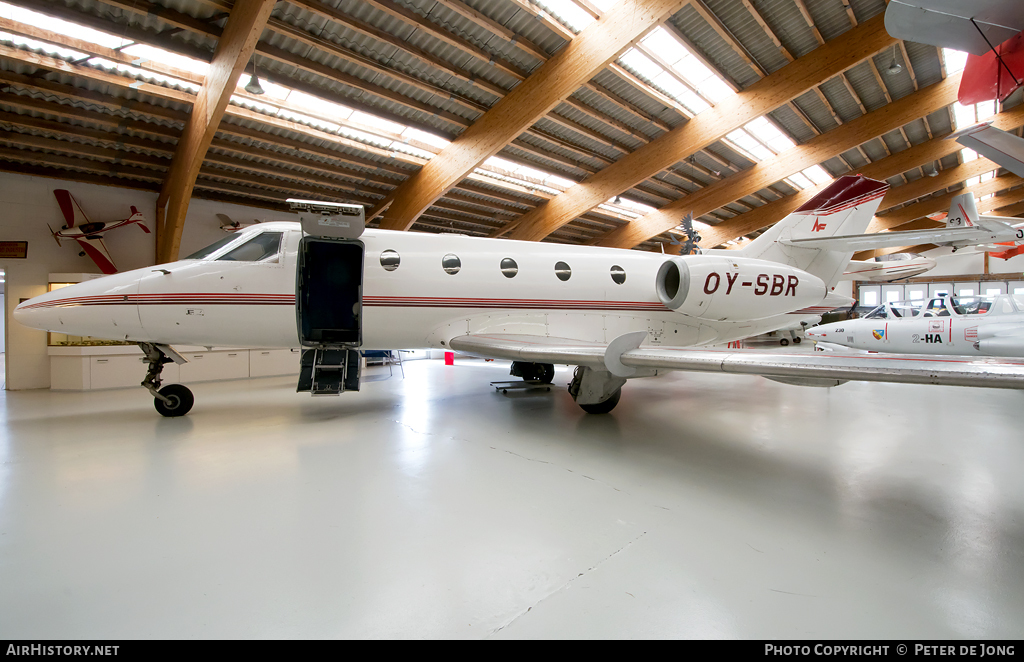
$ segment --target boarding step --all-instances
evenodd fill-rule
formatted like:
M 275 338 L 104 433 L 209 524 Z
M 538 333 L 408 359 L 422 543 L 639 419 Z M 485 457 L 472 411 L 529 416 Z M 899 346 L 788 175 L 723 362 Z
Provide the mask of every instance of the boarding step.
M 317 349 L 303 349 L 301 360 L 301 368 L 296 392 L 308 392 L 314 395 L 339 395 L 345 391 L 359 391 L 361 359 L 358 350 L 344 349 Z

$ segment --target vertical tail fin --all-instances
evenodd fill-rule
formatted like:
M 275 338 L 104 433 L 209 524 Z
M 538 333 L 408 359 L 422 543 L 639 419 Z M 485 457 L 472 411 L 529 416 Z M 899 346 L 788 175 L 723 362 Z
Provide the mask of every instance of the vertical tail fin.
M 854 251 L 840 251 L 818 248 L 804 248 L 780 244 L 779 240 L 786 240 L 860 234 L 865 231 L 888 188 L 888 184 L 858 175 L 848 175 L 839 178 L 805 204 L 770 228 L 738 252 L 745 256 L 787 264 L 820 277 L 831 290 L 849 264 Z
M 974 194 L 970 192 L 956 196 L 952 201 L 951 205 L 946 217 L 946 227 L 977 227 L 978 215 Z

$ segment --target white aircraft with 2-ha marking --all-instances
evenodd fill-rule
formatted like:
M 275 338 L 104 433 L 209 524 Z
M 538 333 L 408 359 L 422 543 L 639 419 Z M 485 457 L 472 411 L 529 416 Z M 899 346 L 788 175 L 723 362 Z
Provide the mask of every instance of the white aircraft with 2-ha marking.
M 298 390 L 321 395 L 359 389 L 358 349 L 436 348 L 513 361 L 512 373 L 532 381 L 551 382 L 555 363 L 577 366 L 568 392 L 589 413 L 606 413 L 617 404 L 625 380 L 675 370 L 758 374 L 781 382 L 830 387 L 851 379 L 1024 388 L 1024 362 L 1007 362 L 999 371 L 967 361 L 927 365 L 884 356 L 763 353 L 704 348 L 767 332 L 851 302 L 831 291 L 850 261 L 852 249 L 796 247 L 790 242 L 801 238 L 863 232 L 888 186 L 862 176 L 844 176 L 742 249 L 681 257 L 618 249 L 362 229 L 362 209 L 348 204 L 323 215 L 304 214 L 302 223 L 263 223 L 240 231 L 183 260 L 88 281 L 30 299 L 17 307 L 14 318 L 27 326 L 69 334 L 132 341 L 140 345 L 150 367 L 143 384 L 154 396 L 157 410 L 170 417 L 184 414 L 193 406 L 193 394 L 181 384 L 161 385 L 161 369 L 166 362 L 185 362 L 172 345 L 303 348 Z

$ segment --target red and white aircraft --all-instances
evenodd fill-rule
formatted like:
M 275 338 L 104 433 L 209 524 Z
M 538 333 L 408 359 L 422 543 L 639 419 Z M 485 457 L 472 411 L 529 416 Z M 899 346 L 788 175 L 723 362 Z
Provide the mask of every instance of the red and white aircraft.
M 534 381 L 551 382 L 555 364 L 578 365 L 569 392 L 585 411 L 604 414 L 616 405 L 625 380 L 673 369 L 758 374 L 787 383 L 830 387 L 849 379 L 1024 388 L 1024 362 L 994 373 L 989 365 L 912 363 L 883 357 L 764 353 L 692 349 L 764 333 L 851 302 L 831 291 L 848 264 L 853 251 L 794 247 L 785 240 L 864 231 L 888 186 L 860 176 L 844 176 L 743 248 L 688 256 L 670 256 L 628 250 L 362 229 L 362 209 L 347 204 L 342 215 L 304 216 L 302 224 L 265 222 L 234 234 L 178 262 L 92 280 L 34 298 L 17 306 L 14 319 L 33 328 L 138 342 L 150 366 L 143 385 L 154 394 L 157 410 L 170 417 L 185 414 L 193 404 L 192 392 L 178 383 L 159 388 L 163 364 L 184 361 L 171 345 L 304 347 L 298 390 L 324 394 L 359 389 L 358 350 L 435 347 L 514 361 L 512 373 Z
M 82 250 L 82 254 L 87 255 L 92 259 L 104 274 L 115 274 L 117 269 L 102 239 L 102 234 L 108 231 L 132 224 L 137 224 L 147 233 L 151 232 L 144 223 L 145 219 L 135 206 L 130 206 L 131 216 L 125 219 L 107 222 L 91 222 L 73 196 L 66 190 L 60 189 L 53 192 L 67 224 L 55 232 L 49 228 L 59 246 L 62 239 L 73 239 L 77 241 Z

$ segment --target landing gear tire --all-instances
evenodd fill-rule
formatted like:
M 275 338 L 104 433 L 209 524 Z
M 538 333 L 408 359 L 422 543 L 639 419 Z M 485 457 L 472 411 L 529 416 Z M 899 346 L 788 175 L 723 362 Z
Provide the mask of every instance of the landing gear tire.
M 780 341 L 781 346 L 787 346 L 791 343 L 790 342 L 788 339 L 784 338 L 783 337 Z
M 797 337 L 793 338 L 793 343 L 795 344 L 799 344 L 802 342 L 802 338 L 800 337 Z
M 612 411 L 619 402 L 621 395 L 621 388 L 619 388 L 608 398 L 601 403 L 593 404 L 581 404 L 579 405 L 587 414 L 606 414 Z
M 162 415 L 166 417 L 178 417 L 187 414 L 191 409 L 194 403 L 194 397 L 192 392 L 186 386 L 179 384 L 170 384 L 159 390 L 159 394 L 167 399 L 167 402 L 159 398 L 154 398 L 154 404 L 157 411 Z
M 553 381 L 555 374 L 555 369 L 553 364 L 534 364 L 537 368 L 532 378 L 528 378 L 524 381 L 541 384 L 549 384 Z
M 555 376 L 555 369 L 553 364 L 549 364 L 526 362 L 513 362 L 510 373 L 514 376 L 520 377 L 526 382 L 538 384 L 550 384 Z

